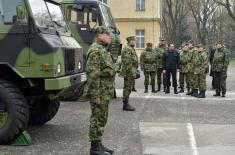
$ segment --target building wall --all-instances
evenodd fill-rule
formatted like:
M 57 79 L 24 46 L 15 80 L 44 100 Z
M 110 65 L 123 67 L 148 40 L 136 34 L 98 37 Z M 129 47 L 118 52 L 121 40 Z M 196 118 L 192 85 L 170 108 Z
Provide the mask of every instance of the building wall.
M 158 21 L 146 22 L 139 22 L 134 21 L 130 22 L 116 22 L 116 25 L 119 29 L 121 33 L 120 35 L 122 44 L 125 45 L 126 45 L 127 41 L 126 42 L 126 37 L 131 36 L 129 35 L 135 36 L 136 30 L 139 29 L 144 29 L 145 31 L 145 43 L 150 42 L 151 42 L 156 46 L 158 42 L 158 38 L 160 37 L 160 25 Z M 138 55 L 140 55 L 140 54 L 143 49 L 139 48 L 140 49 L 136 49 Z
M 146 19 L 151 18 L 160 18 L 160 0 L 145 0 L 145 11 L 137 11 L 136 8 L 136 0 L 108 0 L 107 3 L 110 7 L 112 11 L 113 15 L 115 19 L 124 18 L 122 19 L 127 19 L 132 18 L 130 19 L 137 18 L 135 19 L 144 18 Z
M 120 31 L 121 33 L 120 37 L 121 37 L 122 44 L 125 45 L 126 43 L 126 37 L 131 35 L 135 36 L 136 34 L 136 30 L 141 30 L 141 29 L 145 30 L 145 44 L 148 42 L 152 42 L 155 46 L 157 45 L 159 40 L 161 28 L 160 27 L 160 19 L 161 15 L 160 10 L 161 10 L 160 3 L 161 0 L 145 0 L 145 10 L 141 11 L 137 11 L 136 8 L 136 0 L 108 0 L 107 3 L 109 5 L 117 27 Z M 136 49 L 138 55 L 141 55 L 140 54 L 143 49 L 144 48 L 138 48 L 140 49 Z

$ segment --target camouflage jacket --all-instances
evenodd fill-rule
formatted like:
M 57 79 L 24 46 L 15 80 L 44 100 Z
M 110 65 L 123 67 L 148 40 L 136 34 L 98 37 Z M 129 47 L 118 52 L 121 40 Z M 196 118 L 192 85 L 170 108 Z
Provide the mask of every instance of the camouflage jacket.
M 194 59 L 197 53 L 197 52 L 195 48 L 191 48 L 193 49 L 190 49 L 188 55 L 189 59 L 188 64 L 188 68 L 189 72 L 194 72 L 193 68 L 194 70 L 194 68 L 193 64 L 194 66 L 193 61 Z
M 200 52 L 194 51 L 198 53 L 195 53 L 195 56 L 193 60 L 193 68 L 194 74 L 206 74 L 206 71 L 209 65 L 209 61 L 208 54 L 204 51 Z
M 146 49 L 142 51 L 140 58 L 140 62 L 141 70 L 143 70 L 145 72 L 153 72 L 157 70 L 157 56 L 155 50 L 154 50 L 151 48 L 146 48 Z
M 87 57 L 86 71 L 87 77 L 87 83 L 84 91 L 86 96 L 90 96 L 92 98 L 100 97 L 102 101 L 108 101 L 112 99 L 114 91 L 114 87 L 115 73 L 116 75 L 115 69 L 115 65 L 112 58 L 110 54 L 102 43 L 98 41 L 95 41 L 91 46 L 88 52 Z
M 180 72 L 183 73 L 188 73 L 189 69 L 189 64 L 188 66 L 189 60 L 189 51 L 184 51 L 182 50 L 178 53 L 180 53 Z
M 158 65 L 157 63 L 158 68 L 163 68 L 162 64 L 163 62 L 163 53 L 167 50 L 167 46 L 165 44 L 163 45 L 158 45 L 155 49 L 157 56 L 158 62 L 157 60 Z
M 135 77 L 136 77 L 136 73 L 138 66 L 138 57 L 134 48 L 129 45 L 127 45 L 123 48 L 121 58 L 122 63 L 121 61 L 121 68 L 120 75 L 124 77 L 130 76 Z
M 229 50 L 225 48 L 220 48 L 222 49 L 217 49 L 215 52 L 212 62 L 212 71 L 220 72 L 223 71 L 227 71 L 228 66 L 229 64 L 230 58 L 230 54 Z

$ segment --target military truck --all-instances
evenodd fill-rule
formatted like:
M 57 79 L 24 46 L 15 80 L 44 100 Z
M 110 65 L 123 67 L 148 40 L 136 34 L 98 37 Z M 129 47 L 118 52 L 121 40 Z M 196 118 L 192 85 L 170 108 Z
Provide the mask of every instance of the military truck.
M 120 33 L 115 24 L 110 10 L 108 6 L 104 3 L 100 1 L 94 0 L 57 0 L 61 5 L 63 11 L 67 18 L 69 22 L 70 27 L 73 34 L 76 39 L 81 45 L 84 49 L 84 53 L 86 54 L 95 37 L 95 33 L 94 29 L 99 26 L 105 26 L 110 28 L 110 32 L 112 32 L 112 43 L 110 49 L 112 56 L 113 56 L 115 63 L 117 59 L 121 52 L 122 45 L 120 42 Z
M 73 37 L 58 3 L 52 0 L 1 0 L 0 3 L 0 144 L 5 144 L 17 137 L 22 131 L 26 129 L 28 124 L 35 125 L 41 125 L 47 122 L 53 118 L 57 112 L 60 104 L 60 100 L 65 100 L 76 91 L 79 95 L 79 88 L 86 79 L 84 72 L 83 53 L 81 47 Z

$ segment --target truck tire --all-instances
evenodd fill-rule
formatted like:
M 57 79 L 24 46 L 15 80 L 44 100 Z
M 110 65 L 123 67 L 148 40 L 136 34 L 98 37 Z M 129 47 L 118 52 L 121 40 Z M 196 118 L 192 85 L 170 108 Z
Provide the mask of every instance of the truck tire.
M 29 116 L 29 124 L 32 125 L 42 125 L 46 123 L 52 119 L 56 114 L 58 111 L 60 104 L 60 102 L 58 101 L 52 101 L 48 98 L 46 97 L 44 97 L 39 99 L 33 100 L 31 100 L 33 107 L 30 107 Z
M 0 101 L 1 107 L 0 111 L 1 115 L 2 118 L 5 113 L 7 116 L 4 122 L 1 122 L 2 124 L 0 128 L 0 144 L 7 144 L 11 141 L 15 139 L 19 134 L 27 128 L 29 115 L 29 108 L 27 102 L 27 101 L 24 96 L 17 87 L 12 84 L 9 82 L 2 79 L 0 79 Z

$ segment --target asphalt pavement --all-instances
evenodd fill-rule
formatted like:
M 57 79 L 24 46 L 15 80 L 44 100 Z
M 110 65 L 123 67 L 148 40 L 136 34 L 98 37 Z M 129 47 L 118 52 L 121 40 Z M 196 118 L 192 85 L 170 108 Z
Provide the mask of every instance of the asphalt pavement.
M 122 95 L 123 79 L 117 76 L 116 85 L 118 98 L 110 103 L 109 119 L 103 139 L 104 144 L 115 150 L 115 155 L 235 155 L 235 117 L 234 113 L 235 109 L 235 65 L 229 68 L 227 84 L 228 90 L 227 98 L 213 97 L 214 90 L 210 90 L 211 78 L 207 77 L 208 85 L 208 90 L 206 94 L 207 99 L 197 99 L 182 94 L 174 95 L 172 89 L 171 94 L 166 95 L 162 92 L 144 94 L 143 77 L 135 82 L 138 92 L 131 95 L 130 104 L 136 107 L 136 112 L 122 112 Z M 33 140 L 33 145 L 25 147 L 0 146 L 0 155 L 4 153 L 11 155 L 89 155 L 89 147 L 90 147 L 88 135 L 90 111 L 89 102 L 63 102 L 58 113 L 53 120 L 42 126 L 29 127 L 28 131 L 31 135 Z

